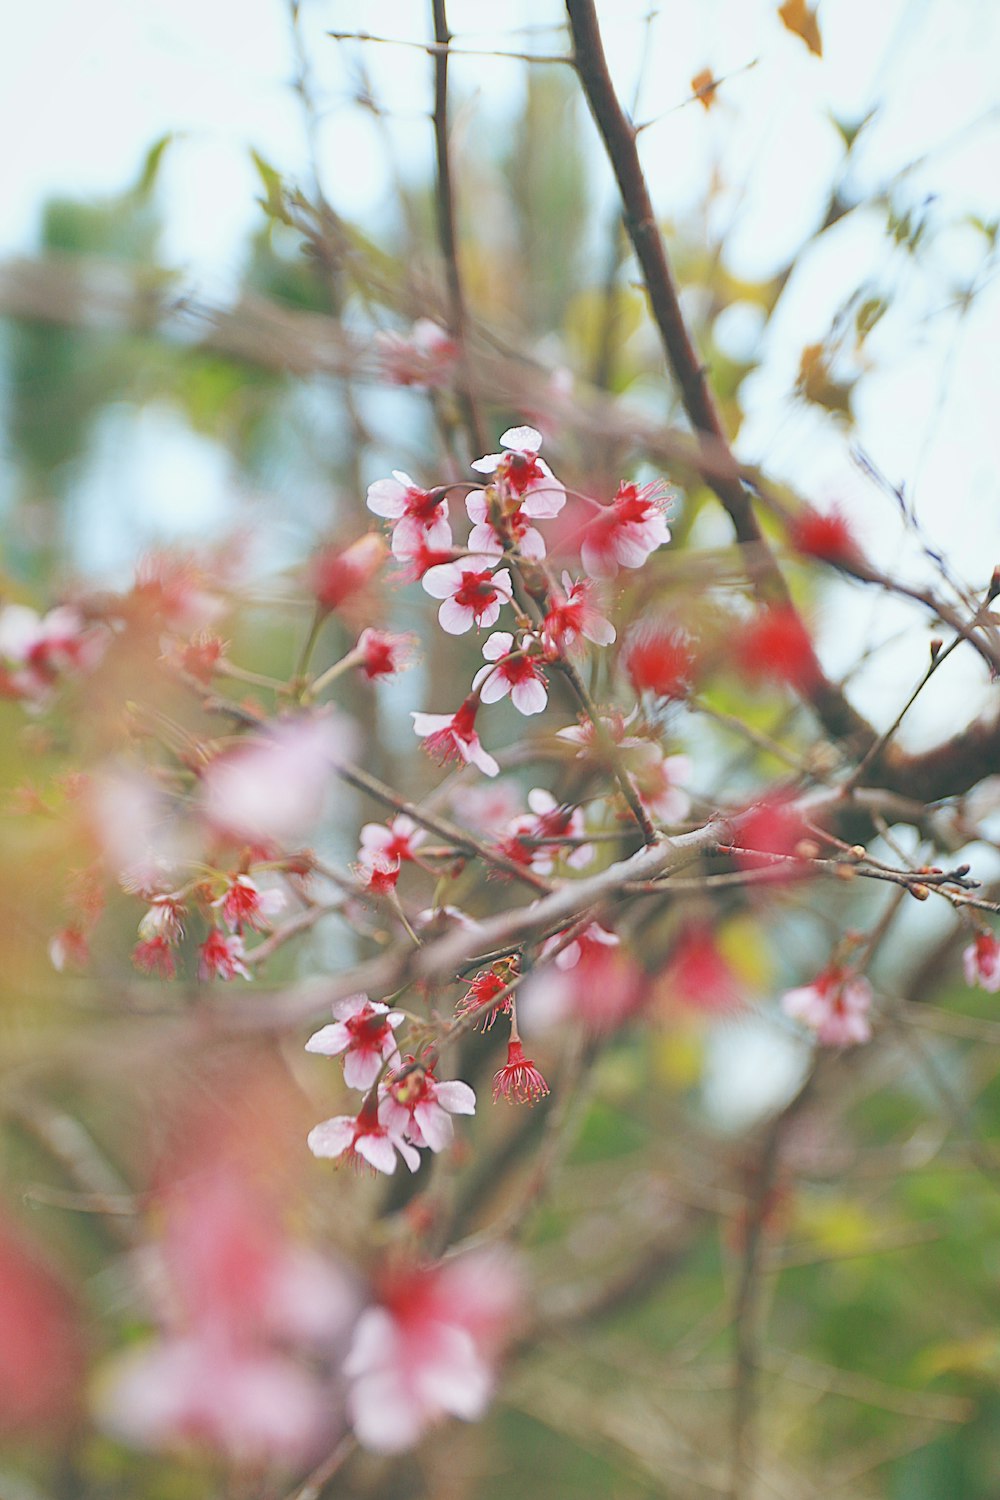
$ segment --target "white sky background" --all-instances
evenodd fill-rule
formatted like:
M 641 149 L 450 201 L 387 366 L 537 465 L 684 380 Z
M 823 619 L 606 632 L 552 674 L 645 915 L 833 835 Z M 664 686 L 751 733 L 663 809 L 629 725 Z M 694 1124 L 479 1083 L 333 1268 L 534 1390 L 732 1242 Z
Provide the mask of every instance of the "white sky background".
M 691 218 L 713 167 L 727 184 L 713 211 L 723 217 L 732 269 L 755 278 L 775 271 L 817 223 L 839 154 L 830 114 L 856 120 L 878 103 L 880 111 L 859 142 L 847 194 L 869 194 L 925 151 L 929 159 L 905 181 L 904 204 L 927 203 L 933 222 L 1000 215 L 1000 6 L 993 0 L 824 0 L 819 9 L 826 55 L 820 63 L 776 21 L 776 0 L 664 0 L 649 34 L 643 26 L 646 3 L 606 3 L 600 9 L 616 79 L 630 97 L 639 55 L 648 48 L 638 118 L 665 115 L 641 140 L 656 206 L 665 217 Z M 167 157 L 161 184 L 168 223 L 163 253 L 203 292 L 218 299 L 235 287 L 246 235 L 258 221 L 259 181 L 247 157 L 251 145 L 292 180 L 308 174 L 304 125 L 290 87 L 292 52 L 284 0 L 46 0 L 44 5 L 8 7 L 0 66 L 0 126 L 7 144 L 0 208 L 0 255 L 32 249 L 40 205 L 51 194 L 111 195 L 133 180 L 149 143 L 170 130 L 182 137 Z M 788 400 L 803 346 L 823 338 L 838 307 L 863 281 L 893 292 L 900 304 L 869 341 L 877 372 L 867 377 L 858 408 L 858 437 L 892 479 L 905 481 L 933 538 L 969 582 L 983 586 L 1000 554 L 999 287 L 980 235 L 957 227 L 916 262 L 891 245 L 877 216 L 858 213 L 826 235 L 801 262 L 768 333 L 766 365 L 745 389 L 748 414 L 739 450 L 821 503 L 844 503 L 880 565 L 927 573 L 902 538 L 891 504 L 858 477 L 843 440 L 821 415 Z M 90 480 L 84 565 L 99 570 L 122 565 L 121 547 L 148 544 L 151 530 L 188 534 L 225 525 L 239 497 L 221 451 L 164 413 L 147 413 L 124 441 L 103 441 Z M 347 216 L 383 215 L 390 186 L 373 124 L 352 105 L 349 50 L 323 38 L 325 29 L 358 29 L 422 41 L 428 34 L 430 5 L 422 0 L 304 0 L 306 26 L 326 111 L 319 139 L 324 187 Z M 369 45 L 364 54 L 379 99 L 399 114 L 394 139 L 404 170 L 430 162 L 430 63 L 419 51 Z M 858 590 L 834 587 L 816 624 L 829 668 L 845 671 L 863 644 L 887 638 L 915 616 Z M 559 32 L 512 38 L 510 28 L 563 16 L 556 0 L 450 0 L 449 22 L 473 46 L 560 48 Z M 989 689 L 978 661 L 963 649 L 947 664 L 939 691 L 919 703 L 910 723 L 911 742 L 927 741 L 983 704 Z M 853 690 L 862 710 L 888 721 L 925 664 L 927 631 L 876 658 Z M 470 107 L 502 122 L 516 108 L 523 84 L 522 65 L 479 58 L 454 64 L 455 84 L 474 95 Z M 731 80 L 710 115 L 697 104 L 678 109 L 701 67 L 721 75 L 757 63 Z M 136 538 L 100 523 L 125 492 Z M 986 284 L 964 319 L 954 312 L 955 295 L 977 276 Z

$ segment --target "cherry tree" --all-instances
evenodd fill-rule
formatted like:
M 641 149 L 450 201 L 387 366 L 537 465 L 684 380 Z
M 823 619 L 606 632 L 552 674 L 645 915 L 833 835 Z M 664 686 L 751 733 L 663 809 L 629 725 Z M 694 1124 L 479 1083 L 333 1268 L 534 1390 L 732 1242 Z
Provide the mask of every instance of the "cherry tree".
M 484 1495 L 529 1485 L 530 1448 L 568 1479 L 552 1492 L 704 1496 L 931 1493 L 909 1454 L 929 1453 L 952 1486 L 948 1441 L 984 1464 L 997 1335 L 979 1309 L 995 1204 L 996 898 L 1000 536 L 989 501 L 975 577 L 950 560 L 948 540 L 868 451 L 851 401 L 877 363 L 868 340 L 890 298 L 851 298 L 819 345 L 807 345 L 783 399 L 839 458 L 860 506 L 747 454 L 741 381 L 725 354 L 723 313 L 755 302 L 764 342 L 808 253 L 853 212 L 876 213 L 924 276 L 918 230 L 890 193 L 848 194 L 863 127 L 845 127 L 825 214 L 777 275 L 738 289 L 722 231 L 701 260 L 658 214 L 645 119 L 607 57 L 615 8 L 567 0 L 549 53 L 514 31 L 482 63 L 526 68 L 531 112 L 559 106 L 590 141 L 580 169 L 615 195 L 608 274 L 583 278 L 574 308 L 548 265 L 549 324 L 498 290 L 497 173 L 478 182 L 455 120 L 455 59 L 479 55 L 432 0 L 432 41 L 321 30 L 291 1 L 297 96 L 313 141 L 312 180 L 292 181 L 262 159 L 260 267 L 306 275 L 315 306 L 247 287 L 243 305 L 211 309 L 183 361 L 285 417 L 304 384 L 335 395 L 342 446 L 330 509 L 293 556 L 257 556 L 236 527 L 221 545 L 150 551 L 126 582 L 13 582 L 0 605 L 0 678 L 12 785 L 6 814 L 25 874 L 8 879 L 12 992 L 42 998 L 12 1052 L 6 1114 L 18 1148 L 0 1232 L 9 1351 L 0 1356 L 1 1424 L 78 1494 L 176 1493 L 182 1470 L 219 1496 Z M 399 179 L 406 245 L 368 239 L 327 196 L 317 144 L 319 58 L 340 49 L 373 120 L 392 122 L 366 67 L 399 44 L 417 52 L 431 86 L 432 186 L 421 204 Z M 34 336 L 87 337 L 87 320 L 140 321 L 133 294 L 79 303 L 36 295 L 70 273 L 53 254 L 0 285 L 5 309 Z M 874 630 L 845 671 L 835 637 L 885 605 L 906 641 L 906 670 L 874 712 L 863 674 L 893 643 Z M 767 6 L 768 43 L 801 67 L 823 67 L 816 10 Z M 730 74 L 696 73 L 676 109 L 714 129 L 753 59 Z M 22 1246 L 18 1194 L 54 1218 L 58 1270 Z M 954 724 L 940 690 L 949 662 L 963 662 L 983 707 Z M 996 221 L 968 228 L 983 256 L 962 310 L 972 317 L 995 257 Z M 177 352 L 177 302 L 164 297 L 142 335 Z M 895 527 L 893 548 L 871 545 L 861 515 L 877 504 Z M 908 740 L 910 715 L 938 702 L 933 739 Z M 34 1354 L 50 1338 L 59 1378 Z

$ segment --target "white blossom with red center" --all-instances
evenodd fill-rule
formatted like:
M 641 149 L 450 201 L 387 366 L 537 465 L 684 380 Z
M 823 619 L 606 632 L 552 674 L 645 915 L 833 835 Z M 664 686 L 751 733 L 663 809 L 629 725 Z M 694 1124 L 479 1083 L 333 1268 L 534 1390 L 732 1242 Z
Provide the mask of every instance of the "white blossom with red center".
M 498 619 L 502 605 L 512 600 L 511 572 L 505 568 L 494 570 L 497 558 L 481 554 L 472 554 L 457 561 L 432 567 L 423 574 L 422 585 L 432 597 L 442 600 L 438 613 L 438 618 L 442 628 L 450 634 L 463 634 L 475 625 L 480 629 L 492 626 Z
M 360 668 L 369 681 L 393 676 L 411 666 L 415 655 L 416 637 L 411 633 L 395 634 L 368 627 L 359 636 L 355 650 Z
M 229 981 L 238 975 L 248 980 L 252 977 L 245 964 L 246 953 L 242 937 L 237 934 L 226 934 L 221 929 L 212 928 L 201 947 L 199 954 L 198 976 L 201 983 L 216 978 Z
M 591 601 L 594 585 L 591 579 L 573 580 L 568 572 L 562 572 L 562 592 L 554 588 L 550 592 L 549 609 L 542 624 L 542 637 L 547 650 L 555 657 L 580 647 L 584 638 L 599 646 L 608 646 L 616 640 L 616 630 L 609 620 L 598 611 Z
M 376 853 L 400 862 L 413 861 L 417 848 L 426 840 L 426 831 L 420 828 L 412 818 L 405 814 L 399 814 L 388 824 L 367 823 L 361 828 L 359 859 L 364 862 Z
M 272 918 L 277 915 L 286 907 L 287 899 L 284 892 L 276 889 L 261 890 L 250 876 L 240 873 L 232 879 L 226 891 L 212 905 L 219 908 L 224 922 L 233 931 L 240 931 L 245 928 L 258 932 L 268 931 L 272 924 Z
M 494 483 L 501 482 L 505 491 L 519 500 L 526 515 L 536 518 L 555 517 L 565 505 L 565 490 L 544 461 L 537 457 L 544 438 L 537 430 L 528 426 L 517 426 L 504 431 L 500 439 L 504 452 L 486 455 L 474 461 L 471 467 L 480 473 L 494 476 Z
M 311 1036 L 305 1045 L 305 1050 L 329 1056 L 344 1055 L 344 1079 L 349 1087 L 365 1092 L 372 1087 L 384 1065 L 396 1068 L 400 1063 L 394 1032 L 405 1018 L 402 1012 L 390 1010 L 384 1003 L 371 1000 L 362 992 L 337 1002 L 333 1006 L 334 1022 L 321 1028 Z
M 357 1168 L 365 1165 L 389 1175 L 395 1173 L 397 1152 L 411 1172 L 416 1172 L 420 1164 L 420 1153 L 390 1121 L 387 1100 L 378 1100 L 369 1094 L 357 1116 L 346 1115 L 331 1118 L 313 1127 L 307 1138 L 307 1145 L 316 1157 L 338 1160 L 344 1158 Z
M 970 985 L 977 985 L 991 993 L 1000 992 L 1000 942 L 990 932 L 977 932 L 974 942 L 963 951 L 963 965 L 966 982 Z
M 666 520 L 666 508 L 670 493 L 664 482 L 658 479 L 641 486 L 623 481 L 612 502 L 590 521 L 585 528 L 581 545 L 581 556 L 585 570 L 593 578 L 615 577 L 621 567 L 632 569 L 641 567 L 652 552 L 671 539 Z
M 543 713 L 548 703 L 547 681 L 536 657 L 529 654 L 533 641 L 531 635 L 524 635 L 519 646 L 515 647 L 515 638 L 511 632 L 492 632 L 483 645 L 483 656 L 490 665 L 480 668 L 473 680 L 473 688 L 478 690 L 483 703 L 494 703 L 509 694 L 514 707 L 527 716 Z
M 416 1445 L 427 1430 L 449 1415 L 472 1421 L 483 1415 L 493 1390 L 495 1363 L 503 1339 L 508 1336 L 519 1304 L 520 1287 L 515 1265 L 506 1252 L 482 1252 L 461 1256 L 435 1267 L 399 1270 L 384 1284 L 380 1304 L 367 1309 L 359 1318 L 344 1369 L 349 1382 L 348 1409 L 354 1431 L 362 1446 L 381 1453 L 402 1452 Z
M 448 517 L 448 503 L 439 490 L 428 491 L 420 488 L 404 471 L 393 471 L 392 478 L 379 480 L 370 485 L 367 492 L 367 506 L 375 514 L 395 522 L 392 533 L 391 550 L 396 558 L 407 558 L 422 547 L 441 550 L 452 547 L 452 535 Z
M 454 1134 L 452 1114 L 474 1115 L 476 1106 L 476 1096 L 470 1086 L 459 1080 L 438 1081 L 431 1067 L 418 1064 L 411 1059 L 406 1065 L 388 1076 L 383 1085 L 387 1121 L 417 1147 L 427 1147 L 435 1153 L 443 1150 L 451 1144 Z
M 479 703 L 478 695 L 474 694 L 469 696 L 453 715 L 439 715 L 417 712 L 411 714 L 416 734 L 424 740 L 424 749 L 435 759 L 443 764 L 456 760 L 474 764 L 485 774 L 492 777 L 499 773 L 499 766 L 496 760 L 483 749 L 475 729 L 475 721 Z
M 815 1033 L 817 1041 L 823 1046 L 842 1047 L 864 1044 L 870 1040 L 872 1032 L 869 1016 L 873 999 L 872 987 L 866 978 L 834 965 L 825 970 L 809 985 L 786 992 L 782 997 L 781 1006 L 786 1015 L 801 1022 Z

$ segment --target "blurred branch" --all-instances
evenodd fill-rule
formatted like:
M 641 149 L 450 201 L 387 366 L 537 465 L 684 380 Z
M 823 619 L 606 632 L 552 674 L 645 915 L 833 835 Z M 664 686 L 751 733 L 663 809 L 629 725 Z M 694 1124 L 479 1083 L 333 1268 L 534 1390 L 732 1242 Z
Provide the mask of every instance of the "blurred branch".
M 434 70 L 435 83 L 433 117 L 436 165 L 436 213 L 439 239 L 445 263 L 449 306 L 449 329 L 458 347 L 460 367 L 463 373 L 461 400 L 470 440 L 477 456 L 485 453 L 489 447 L 476 400 L 468 379 L 467 314 L 459 255 L 455 200 L 450 151 L 448 115 L 448 61 L 451 38 L 447 19 L 446 0 L 432 0 L 433 21 L 435 37 Z

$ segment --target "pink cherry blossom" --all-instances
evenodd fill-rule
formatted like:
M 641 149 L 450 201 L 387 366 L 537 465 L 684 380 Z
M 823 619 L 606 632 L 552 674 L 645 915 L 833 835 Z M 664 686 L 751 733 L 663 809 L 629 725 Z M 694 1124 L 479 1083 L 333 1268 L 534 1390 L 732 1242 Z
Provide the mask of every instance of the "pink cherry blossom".
M 546 556 L 546 544 L 540 531 L 531 522 L 536 519 L 549 519 L 558 514 L 565 502 L 565 495 L 560 486 L 558 492 L 542 488 L 528 491 L 520 502 L 511 507 L 509 501 L 504 507 L 504 521 L 511 538 L 524 558 L 533 561 L 540 561 Z M 491 520 L 487 493 L 482 490 L 474 490 L 466 497 L 466 507 L 469 518 L 474 524 L 468 540 L 469 550 L 498 556 L 504 551 L 504 543 Z
M 873 999 L 871 984 L 864 976 L 852 974 L 838 966 L 832 966 L 818 976 L 811 985 L 791 990 L 783 995 L 781 1005 L 786 1015 L 801 1022 L 814 1032 L 819 1043 L 824 1046 L 851 1046 L 865 1043 L 871 1039 L 872 1031 L 869 1016 Z
M 206 1447 L 238 1465 L 297 1464 L 311 1460 L 331 1434 L 330 1396 L 313 1369 L 315 1354 L 334 1354 L 356 1316 L 356 1297 L 346 1278 L 332 1264 L 283 1238 L 266 1200 L 225 1165 L 191 1174 L 164 1198 L 164 1237 L 145 1254 L 145 1266 L 157 1273 L 149 1283 L 159 1294 L 160 1335 L 108 1361 L 98 1388 L 97 1409 L 103 1426 L 129 1443 L 151 1450 Z
M 970 985 L 978 985 L 988 992 L 993 993 L 1000 991 L 1000 941 L 988 931 L 977 932 L 974 942 L 963 951 L 963 965 L 966 982 Z
M 249 980 L 252 976 L 244 964 L 245 950 L 242 938 L 236 934 L 227 935 L 220 929 L 213 927 L 202 945 L 199 954 L 198 977 L 201 982 L 207 982 L 213 978 L 230 980 L 239 975 Z
M 645 973 L 622 947 L 599 937 L 581 943 L 578 961 L 565 969 L 556 964 L 540 965 L 527 979 L 519 992 L 518 1011 L 526 1032 L 541 1032 L 574 1020 L 579 1021 L 592 1035 L 604 1035 L 619 1028 L 638 1011 L 646 999 L 647 987 Z
M 411 1172 L 416 1172 L 420 1164 L 420 1153 L 389 1120 L 389 1100 L 374 1101 L 369 1095 L 356 1117 L 349 1115 L 334 1117 L 318 1124 L 308 1133 L 307 1144 L 314 1155 L 321 1158 L 348 1159 L 355 1167 L 365 1165 L 389 1175 L 395 1173 L 397 1152 Z
M 240 932 L 245 928 L 257 932 L 267 931 L 272 924 L 270 919 L 279 914 L 287 905 L 287 898 L 284 892 L 276 889 L 261 890 L 250 876 L 238 873 L 230 882 L 225 892 L 212 905 L 220 909 L 223 920 L 232 931 Z
M 460 1080 L 440 1081 L 435 1078 L 432 1068 L 411 1061 L 388 1076 L 384 1084 L 386 1119 L 394 1129 L 418 1147 L 428 1147 L 434 1152 L 442 1151 L 451 1144 L 454 1133 L 452 1118 L 453 1114 L 474 1115 L 476 1106 L 476 1096 L 470 1086 Z
M 594 585 L 591 579 L 574 580 L 565 571 L 562 575 L 562 593 L 555 589 L 551 590 L 549 608 L 542 625 L 542 636 L 548 650 L 554 657 L 570 651 L 579 646 L 583 637 L 600 647 L 612 644 L 616 638 L 615 627 L 590 603 Z
M 451 804 L 455 814 L 469 830 L 492 834 L 499 833 L 521 807 L 521 800 L 516 788 L 506 781 L 489 784 L 458 785 L 451 791 Z
M 474 626 L 486 628 L 495 624 L 503 604 L 512 601 L 511 573 L 505 567 L 494 572 L 496 557 L 472 554 L 457 561 L 432 567 L 425 572 L 422 579 L 424 589 L 433 597 L 443 601 L 437 614 L 443 630 L 455 635 L 464 633 Z
M 564 934 L 556 933 L 542 946 L 542 954 L 545 958 L 556 949 L 554 960 L 557 967 L 564 970 L 574 968 L 581 962 L 588 963 L 598 947 L 618 947 L 621 939 L 597 921 L 591 922 L 568 943 L 563 944 Z
M 265 735 L 222 754 L 210 763 L 202 776 L 201 805 L 204 817 L 218 833 L 249 843 L 285 845 L 313 831 L 318 823 L 336 762 L 349 753 L 353 736 L 345 721 L 331 714 L 309 716 L 304 715 L 281 722 Z
M 57 607 L 43 617 L 27 605 L 9 604 L 0 609 L 0 696 L 17 697 L 39 705 L 47 698 L 58 676 L 66 670 L 95 667 L 103 649 L 104 639 L 92 630 L 88 632 L 83 619 L 75 609 L 67 606 Z
M 473 689 L 479 689 L 482 702 L 492 703 L 509 694 L 514 707 L 527 716 L 543 712 L 548 702 L 547 683 L 537 659 L 528 654 L 533 639 L 527 635 L 522 638 L 520 647 L 515 649 L 514 637 L 510 632 L 492 632 L 483 645 L 483 655 L 490 665 L 480 669 L 473 680 Z
M 426 831 L 420 828 L 413 819 L 404 814 L 398 814 L 388 825 L 369 823 L 362 827 L 360 839 L 361 845 L 359 857 L 364 860 L 377 852 L 397 861 L 412 861 L 415 857 L 415 851 L 426 838 Z
M 374 336 L 382 372 L 387 380 L 396 385 L 436 388 L 446 385 L 456 364 L 459 351 L 457 343 L 446 331 L 430 319 L 420 318 L 414 322 L 408 336 L 395 331 L 380 331 Z
M 363 1446 L 380 1453 L 400 1453 L 416 1445 L 425 1432 L 448 1415 L 471 1421 L 483 1416 L 494 1386 L 494 1366 L 501 1342 L 512 1326 L 520 1301 L 520 1286 L 515 1266 L 508 1254 L 483 1252 L 464 1255 L 432 1268 L 397 1268 L 383 1286 L 380 1304 L 365 1311 L 359 1318 L 344 1369 L 349 1382 L 348 1410 L 356 1436 Z
M 527 426 L 509 428 L 499 439 L 506 452 L 490 454 L 473 461 L 471 467 L 481 473 L 495 476 L 494 482 L 500 481 L 509 493 L 519 498 L 526 514 L 536 518 L 555 517 L 565 505 L 565 489 L 538 454 L 543 442 L 542 435 L 535 429 Z
M 421 489 L 404 471 L 393 471 L 392 478 L 379 480 L 370 485 L 367 492 L 367 506 L 375 514 L 395 521 L 390 549 L 397 558 L 408 558 L 421 547 L 444 549 L 452 547 L 452 535 L 448 517 L 448 502 L 440 490 L 429 491 Z
M 666 507 L 670 492 L 661 479 L 641 486 L 623 481 L 613 501 L 587 524 L 581 545 L 581 555 L 585 570 L 593 578 L 616 577 L 620 567 L 632 569 L 641 567 L 652 552 L 670 540 L 670 532 L 666 522 Z
M 479 697 L 473 693 L 453 715 L 438 715 L 416 712 L 411 713 L 416 734 L 425 740 L 425 748 L 430 755 L 442 763 L 458 760 L 474 764 L 488 776 L 498 775 L 499 767 L 497 761 L 483 749 L 475 729 L 475 720 L 479 704 Z
M 344 1054 L 344 1078 L 349 1087 L 363 1091 L 370 1090 L 385 1063 L 392 1068 L 398 1066 L 399 1056 L 393 1033 L 405 1019 L 402 1012 L 390 1010 L 384 1003 L 371 1001 L 362 993 L 338 1001 L 333 1005 L 334 1023 L 326 1025 L 312 1035 L 304 1046 L 307 1051 L 332 1056 Z
M 737 1011 L 743 1006 L 743 998 L 738 977 L 719 947 L 711 927 L 703 923 L 695 922 L 686 927 L 678 940 L 665 974 L 664 987 L 670 996 L 691 1010 L 709 1014 Z
M 675 824 L 687 817 L 691 806 L 690 798 L 682 786 L 690 777 L 692 765 L 690 758 L 685 755 L 664 756 L 660 748 L 650 741 L 625 752 L 625 763 L 641 800 L 652 817 L 659 822 Z

